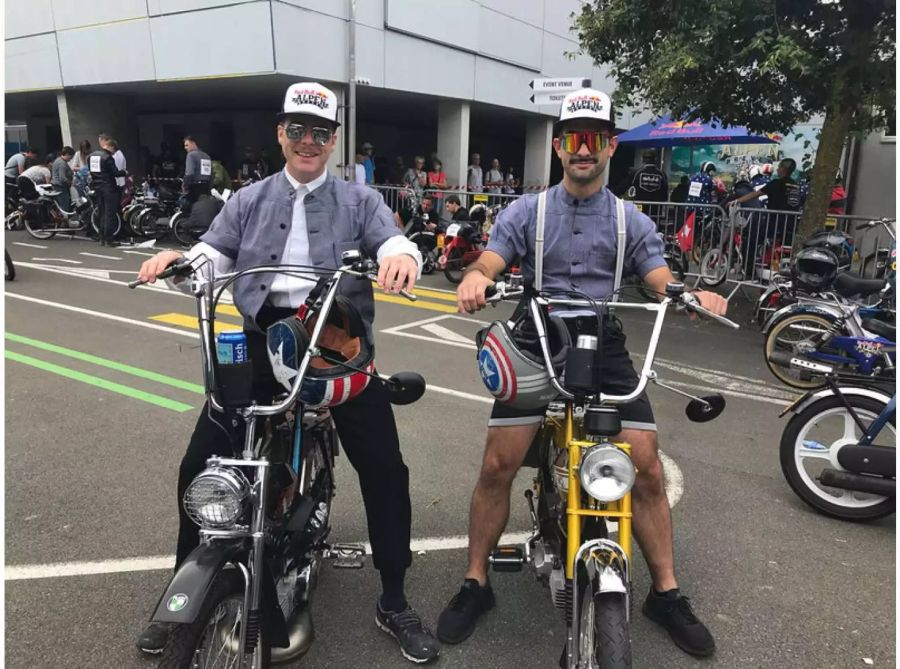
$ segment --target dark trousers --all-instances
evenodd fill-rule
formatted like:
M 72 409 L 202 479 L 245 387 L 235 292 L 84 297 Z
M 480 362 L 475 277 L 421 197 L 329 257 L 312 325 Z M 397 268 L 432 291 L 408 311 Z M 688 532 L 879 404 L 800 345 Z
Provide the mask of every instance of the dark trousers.
M 411 564 L 410 540 L 411 508 L 409 494 L 409 473 L 401 455 L 395 421 L 387 392 L 379 381 L 372 380 L 364 392 L 351 401 L 331 409 L 332 414 L 344 453 L 357 473 L 364 503 L 375 569 L 400 574 Z M 227 433 L 210 419 L 208 408 L 204 406 L 180 466 L 178 482 L 179 531 L 176 555 L 176 569 L 199 542 L 199 527 L 185 515 L 181 502 L 186 489 L 195 476 L 205 468 L 206 459 L 214 455 L 231 455 L 242 451 L 242 434 L 234 441 L 229 440 Z M 257 333 L 248 333 L 248 351 L 254 363 L 255 393 L 260 396 L 270 390 L 272 377 L 265 349 L 265 338 Z M 212 411 L 212 417 L 225 426 L 224 416 Z
M 112 241 L 117 227 L 117 219 L 121 197 L 121 190 L 115 187 L 107 187 L 98 191 L 98 201 L 100 217 L 100 237 L 102 241 Z
M 56 196 L 56 200 L 62 210 L 68 213 L 71 213 L 72 207 L 70 187 L 66 185 L 53 184 L 53 188 L 57 190 L 60 194 Z

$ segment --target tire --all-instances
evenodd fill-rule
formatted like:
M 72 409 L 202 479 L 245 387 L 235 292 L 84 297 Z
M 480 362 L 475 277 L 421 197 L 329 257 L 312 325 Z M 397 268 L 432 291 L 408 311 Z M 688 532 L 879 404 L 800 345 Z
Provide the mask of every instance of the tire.
M 100 238 L 100 230 L 99 221 L 100 215 L 99 208 L 95 208 L 92 209 L 90 221 L 90 227 L 96 237 Z M 111 237 L 114 239 L 118 237 L 122 230 L 123 224 L 121 213 L 117 212 L 116 220 L 117 219 L 116 227 Z
M 722 284 L 728 275 L 727 256 L 722 249 L 716 248 L 710 248 L 703 256 L 700 262 L 699 280 L 702 285 L 709 288 L 713 288 Z
M 210 587 L 197 619 L 193 623 L 174 626 L 158 665 L 159 669 L 189 669 L 198 661 L 197 654 L 200 653 L 200 661 L 203 657 L 203 644 L 207 637 L 208 632 L 216 635 L 225 633 L 229 620 L 233 618 L 235 627 L 240 619 L 232 617 L 241 614 L 240 610 L 235 611 L 235 606 L 243 607 L 244 587 L 243 576 L 236 570 L 227 570 L 219 573 Z M 266 642 L 265 637 L 261 636 L 257 648 L 263 669 L 271 666 L 271 649 Z M 236 660 L 238 640 L 230 636 L 219 648 L 222 650 L 233 645 L 234 654 L 229 653 L 224 660 Z M 203 667 L 225 667 L 235 666 L 227 663 L 210 665 L 202 662 Z M 207 630 L 211 625 L 217 625 L 217 629 Z M 236 665 L 242 668 L 247 665 L 240 664 Z M 225 626 L 218 626 L 224 622 Z
M 780 445 L 780 456 L 781 468 L 787 482 L 796 495 L 811 507 L 828 516 L 853 521 L 872 520 L 888 516 L 895 512 L 895 498 L 866 494 L 861 500 L 859 493 L 820 486 L 815 479 L 798 461 L 805 452 L 807 460 L 822 460 L 822 468 L 829 467 L 843 471 L 836 458 L 828 452 L 835 442 L 831 443 L 826 451 L 809 448 L 808 444 L 824 446 L 818 439 L 810 439 L 811 436 L 830 438 L 836 434 L 846 435 L 848 422 L 852 420 L 841 398 L 835 395 L 830 395 L 816 401 L 804 410 L 790 419 L 783 433 Z M 864 423 L 870 423 L 886 407 L 883 403 L 871 398 L 846 394 L 843 399 L 853 408 Z M 877 442 L 894 444 L 896 439 L 895 417 L 882 430 Z M 831 417 L 843 422 L 838 422 L 836 430 L 826 430 L 825 421 L 829 421 L 828 428 L 832 427 Z M 861 431 L 858 426 L 853 426 L 855 437 L 861 437 Z M 828 492 L 836 491 L 840 496 Z M 885 434 L 889 430 L 895 434 Z
M 8 215 L 5 220 L 5 226 L 6 230 L 20 230 L 24 228 L 24 215 L 21 211 L 17 210 Z
M 33 237 L 40 240 L 47 240 L 51 238 L 56 234 L 57 230 L 56 223 L 52 220 L 46 220 L 42 219 L 36 221 L 24 216 L 24 221 L 25 227 L 29 234 Z
M 8 251 L 5 250 L 5 281 L 14 281 L 16 274 L 15 267 L 11 258 Z
M 194 245 L 198 241 L 190 233 L 187 227 L 190 218 L 182 215 L 177 218 L 172 225 L 172 233 L 176 240 L 183 246 L 188 248 Z
M 458 249 L 454 249 L 449 252 L 444 270 L 444 274 L 448 281 L 454 284 L 460 284 L 464 270 L 461 266 L 463 253 Z
M 632 665 L 632 652 L 629 625 L 626 608 L 626 596 L 621 593 L 594 593 L 594 584 L 589 580 L 581 591 L 581 611 L 579 629 L 579 645 L 581 660 L 587 666 L 587 657 L 593 657 L 594 665 L 602 669 L 630 669 Z
M 771 372 L 782 382 L 791 387 L 807 390 L 821 387 L 825 385 L 824 379 L 820 377 L 805 378 L 799 371 L 787 368 L 770 361 L 770 355 L 775 351 L 793 351 L 793 345 L 811 336 L 816 332 L 833 326 L 833 321 L 820 315 L 800 313 L 786 316 L 772 326 L 765 338 L 764 347 L 765 362 Z M 802 353 L 797 355 L 802 358 Z

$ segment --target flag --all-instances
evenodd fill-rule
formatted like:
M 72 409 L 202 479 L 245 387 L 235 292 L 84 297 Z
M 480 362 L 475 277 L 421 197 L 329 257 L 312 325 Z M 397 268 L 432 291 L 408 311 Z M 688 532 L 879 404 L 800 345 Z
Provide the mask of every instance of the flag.
M 693 247 L 695 212 L 690 212 L 687 216 L 684 224 L 677 234 L 678 243 L 680 247 L 685 253 L 689 253 Z

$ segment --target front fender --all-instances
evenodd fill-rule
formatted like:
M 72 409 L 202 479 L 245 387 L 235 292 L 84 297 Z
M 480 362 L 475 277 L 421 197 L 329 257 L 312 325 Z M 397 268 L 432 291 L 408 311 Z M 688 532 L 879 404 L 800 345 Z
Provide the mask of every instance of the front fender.
M 784 318 L 790 315 L 801 314 L 810 314 L 819 315 L 830 320 L 836 320 L 844 315 L 839 309 L 828 305 L 801 303 L 796 303 L 783 307 L 771 315 L 763 326 L 762 333 L 766 336 L 774 325 Z
M 153 622 L 188 624 L 195 621 L 213 581 L 227 562 L 233 560 L 243 549 L 243 540 L 231 541 L 218 540 L 202 544 L 192 551 L 172 578 L 159 601 L 151 618 Z

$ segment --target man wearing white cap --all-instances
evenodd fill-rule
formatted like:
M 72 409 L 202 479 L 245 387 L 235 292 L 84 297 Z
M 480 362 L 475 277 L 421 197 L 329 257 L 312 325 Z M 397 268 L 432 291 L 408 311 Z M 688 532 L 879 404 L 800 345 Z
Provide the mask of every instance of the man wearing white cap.
M 192 259 L 201 253 L 213 260 L 219 273 L 276 263 L 328 267 L 340 266 L 342 251 L 357 250 L 379 261 L 378 285 L 388 292 L 413 289 L 423 262 L 416 245 L 408 241 L 394 224 L 392 214 L 376 191 L 337 179 L 326 171 L 327 160 L 335 148 L 338 104 L 333 92 L 316 82 L 299 82 L 288 87 L 276 130 L 286 163 L 284 170 L 235 192 L 197 245 L 185 254 Z M 417 663 L 436 659 L 440 647 L 405 598 L 404 577 L 412 559 L 409 546 L 411 517 L 408 470 L 401 456 L 395 422 L 386 389 L 379 383 L 370 383 L 359 396 L 331 410 L 342 444 L 360 479 L 375 567 L 380 571 L 383 591 L 376 605 L 376 625 L 396 638 L 405 657 Z M 272 375 L 266 348 L 266 328 L 274 322 L 294 315 L 315 285 L 313 281 L 277 274 L 254 274 L 234 283 L 234 303 L 243 316 L 249 356 L 254 362 L 254 392 L 260 402 L 268 403 L 279 388 Z M 230 447 L 220 428 L 204 406 L 181 465 L 178 486 L 178 500 L 195 476 L 204 468 L 207 458 Z M 357 309 L 371 343 L 375 300 L 370 282 L 348 281 L 341 283 L 341 293 Z M 198 529 L 179 505 L 180 525 L 176 555 L 176 569 L 198 544 Z M 152 622 L 138 640 L 138 647 L 147 652 L 162 652 L 169 635 L 169 627 Z M 151 282 L 182 253 L 165 250 L 143 264 L 138 277 Z
M 599 301 L 613 294 L 616 275 L 638 275 L 653 290 L 665 295 L 666 283 L 675 280 L 663 258 L 663 247 L 653 222 L 628 202 L 620 211 L 616 197 L 603 185 L 603 173 L 616 148 L 615 120 L 609 95 L 593 89 L 583 89 L 565 96 L 552 144 L 563 166 L 564 180 L 546 192 L 542 282 L 545 292 L 579 292 Z M 445 643 L 460 643 L 473 632 L 479 616 L 494 606 L 494 595 L 487 578 L 488 556 L 496 545 L 508 519 L 511 484 L 543 419 L 547 406 L 525 411 L 496 401 L 490 418 L 482 470 L 471 501 L 468 567 L 462 587 L 439 618 L 437 635 Z M 665 627 L 682 650 L 700 656 L 712 654 L 715 646 L 708 629 L 694 616 L 687 598 L 680 593 L 674 571 L 671 516 L 665 492 L 662 467 L 657 453 L 656 424 L 646 392 L 633 402 L 619 407 L 623 432 L 612 440 L 630 442 L 638 476 L 633 489 L 634 532 L 647 561 L 653 582 L 643 612 Z M 539 197 L 531 194 L 517 200 L 499 215 L 486 250 L 468 269 L 457 293 L 459 311 L 471 313 L 485 306 L 485 291 L 515 258 L 522 257 L 522 272 L 527 282 L 535 279 L 535 244 Z M 607 317 L 603 326 L 603 391 L 609 394 L 630 394 L 639 380 L 625 346 L 625 336 L 617 319 Z M 568 320 L 566 324 L 572 334 L 598 335 L 595 317 Z M 722 315 L 728 303 L 714 293 L 696 293 L 703 307 Z M 623 263 L 617 272 L 617 231 L 621 211 L 626 234 Z

